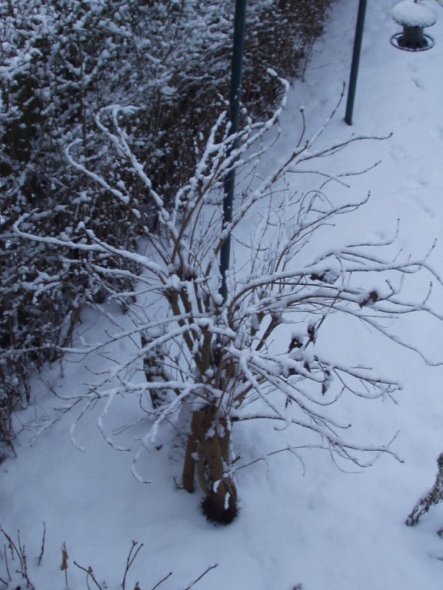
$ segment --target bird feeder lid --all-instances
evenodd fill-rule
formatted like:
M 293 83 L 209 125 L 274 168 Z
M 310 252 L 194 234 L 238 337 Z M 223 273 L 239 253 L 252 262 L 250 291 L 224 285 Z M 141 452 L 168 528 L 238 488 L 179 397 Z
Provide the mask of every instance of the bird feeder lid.
M 420 0 L 416 1 L 412 0 L 404 0 L 392 8 L 392 15 L 394 21 L 403 26 L 410 27 L 418 27 L 422 28 L 432 26 L 437 20 L 437 14 L 433 6 L 425 0 Z

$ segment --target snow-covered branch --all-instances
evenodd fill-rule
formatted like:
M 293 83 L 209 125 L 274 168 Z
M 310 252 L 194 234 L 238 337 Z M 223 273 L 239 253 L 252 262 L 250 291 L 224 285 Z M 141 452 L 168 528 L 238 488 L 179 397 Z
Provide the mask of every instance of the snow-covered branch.
M 62 349 L 71 355 L 99 353 L 113 362 L 107 371 L 83 395 L 73 392 L 65 396 L 63 413 L 83 402 L 80 416 L 99 404 L 98 425 L 107 443 L 122 450 L 106 427 L 107 417 L 123 395 L 137 398 L 147 424 L 134 458 L 133 473 L 141 455 L 157 438 L 163 425 L 186 419 L 190 428 L 183 477 L 184 488 L 192 492 L 195 472 L 208 499 L 204 504 L 208 517 L 228 523 L 236 514 L 236 490 L 230 471 L 230 434 L 234 423 L 254 418 L 267 418 L 286 430 L 295 427 L 307 434 L 309 444 L 361 466 L 370 464 L 382 452 L 397 457 L 389 445 L 355 444 L 348 435 L 352 424 L 335 419 L 333 408 L 349 395 L 369 400 L 391 398 L 401 384 L 369 366 L 364 353 L 361 362 L 352 362 L 326 345 L 330 323 L 357 324 L 418 355 L 429 364 L 441 364 L 440 359 L 429 359 L 419 346 L 396 334 L 392 325 L 396 319 L 425 313 L 442 322 L 443 312 L 431 305 L 433 290 L 443 288 L 443 281 L 430 262 L 432 250 L 422 258 L 394 251 L 397 234 L 383 242 L 329 243 L 320 239 L 345 215 L 350 215 L 368 202 L 369 194 L 358 200 L 328 196 L 321 172 L 322 187 L 296 192 L 285 188 L 285 178 L 305 162 L 319 162 L 357 141 L 382 139 L 354 137 L 323 147 L 316 146 L 329 120 L 309 139 L 302 138 L 287 158 L 264 179 L 253 178 L 236 201 L 232 223 L 223 225 L 221 205 L 225 175 L 233 168 L 250 171 L 268 131 L 278 123 L 280 108 L 264 124 L 247 121 L 237 136 L 230 136 L 224 112 L 217 118 L 201 151 L 192 176 L 170 200 L 158 193 L 124 130 L 125 117 L 134 115 L 133 109 L 114 105 L 101 110 L 95 121 L 120 162 L 125 161 L 126 176 L 135 179 L 159 221 L 155 232 L 146 221 L 144 233 L 134 242 L 134 249 L 118 247 L 96 234 L 85 219 L 78 223 L 74 234 L 46 235 L 33 231 L 32 215 L 22 216 L 13 226 L 18 237 L 59 247 L 65 252 L 95 255 L 90 268 L 105 280 L 109 276 L 129 277 L 140 286 L 137 304 L 132 307 L 133 327 L 113 333 L 103 342 L 78 345 Z M 129 196 L 122 181 L 115 186 L 89 166 L 74 144 L 67 154 L 71 164 L 115 200 L 136 210 L 135 216 L 143 221 L 146 211 Z M 218 255 L 228 234 L 233 236 L 240 256 L 230 270 L 226 302 L 219 294 Z M 133 352 L 123 359 L 116 359 L 106 351 L 131 338 Z M 420 279 L 420 295 L 404 295 L 409 280 Z M 101 263 L 100 257 L 111 255 L 120 263 L 110 268 Z M 372 455 L 368 462 L 362 458 L 368 452 Z

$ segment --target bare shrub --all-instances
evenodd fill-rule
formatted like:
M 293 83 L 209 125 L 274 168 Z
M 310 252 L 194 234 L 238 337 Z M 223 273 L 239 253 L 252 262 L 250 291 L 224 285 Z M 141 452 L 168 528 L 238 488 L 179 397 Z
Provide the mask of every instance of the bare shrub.
M 308 448 L 317 448 L 361 466 L 370 465 L 381 452 L 396 456 L 389 444 L 370 445 L 353 442 L 348 425 L 335 420 L 331 406 L 345 394 L 365 399 L 391 398 L 399 383 L 363 364 L 353 365 L 345 358 L 331 358 L 319 344 L 324 326 L 331 317 L 348 323 L 349 317 L 399 345 L 414 351 L 429 364 L 433 363 L 412 343 L 406 342 L 385 326 L 397 317 L 425 313 L 439 321 L 443 318 L 427 304 L 434 285 L 442 286 L 442 281 L 426 257 L 414 258 L 403 253 L 387 254 L 395 241 L 352 243 L 325 250 L 318 237 L 341 216 L 363 207 L 368 197 L 335 203 L 325 193 L 329 181 L 341 182 L 339 177 L 320 173 L 321 187 L 300 193 L 275 187 L 288 173 L 292 174 L 359 141 L 373 139 L 358 136 L 324 147 L 316 147 L 327 123 L 311 138 L 301 137 L 289 158 L 266 178 L 245 188 L 234 207 L 232 222 L 222 223 L 223 182 L 229 170 L 253 166 L 261 139 L 278 120 L 280 108 L 263 124 L 249 120 L 236 136 L 229 135 L 225 112 L 220 115 L 199 154 L 195 172 L 171 199 L 158 192 L 130 145 L 124 126 L 125 118 L 134 116 L 136 110 L 115 105 L 101 111 L 96 120 L 106 142 L 142 185 L 157 209 L 158 229 L 154 232 L 144 225 L 144 252 L 118 247 L 99 236 L 87 221 L 77 226 L 84 239 L 75 241 L 65 234 L 54 236 L 42 234 L 27 215 L 14 224 L 16 235 L 21 239 L 95 257 L 93 268 L 98 277 L 124 277 L 138 282 L 142 290 L 156 295 L 157 303 L 152 311 L 147 305 L 142 319 L 134 314 L 134 329 L 113 334 L 108 342 L 140 335 L 140 350 L 118 363 L 86 393 L 67 396 L 67 407 L 82 404 L 81 418 L 88 409 L 103 404 L 99 425 L 109 445 L 113 437 L 105 431 L 105 417 L 118 396 L 137 396 L 147 421 L 146 433 L 134 459 L 134 474 L 141 452 L 155 440 L 162 425 L 188 417 L 188 439 L 183 472 L 183 487 L 191 493 L 196 475 L 205 498 L 202 506 L 208 518 L 227 524 L 237 515 L 237 496 L 230 447 L 235 425 L 242 421 L 264 420 L 285 428 L 294 427 L 308 434 Z M 131 198 L 123 185 L 114 185 L 90 168 L 87 157 L 73 154 L 74 144 L 67 154 L 75 168 L 119 201 Z M 229 235 L 236 240 L 244 259 L 227 273 L 227 299 L 220 296 L 220 251 Z M 429 285 L 427 295 L 415 301 L 402 295 L 404 284 L 413 274 Z M 73 354 L 97 353 L 107 342 L 67 350 Z M 134 378 L 146 358 L 150 376 L 146 383 Z M 112 270 L 101 264 L 99 257 L 111 254 L 120 262 Z M 241 231 L 252 214 L 254 231 L 247 241 Z M 142 270 L 138 276 L 128 271 L 128 264 L 135 264 Z M 295 328 L 289 339 L 286 326 Z M 157 366 L 151 357 L 160 353 Z

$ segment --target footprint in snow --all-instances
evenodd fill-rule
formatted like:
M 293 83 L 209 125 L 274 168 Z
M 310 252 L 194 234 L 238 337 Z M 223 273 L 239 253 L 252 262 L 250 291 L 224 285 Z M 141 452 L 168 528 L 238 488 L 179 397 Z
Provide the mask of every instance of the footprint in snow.
M 415 77 L 412 77 L 411 80 L 416 87 L 423 90 L 424 86 L 421 80 Z

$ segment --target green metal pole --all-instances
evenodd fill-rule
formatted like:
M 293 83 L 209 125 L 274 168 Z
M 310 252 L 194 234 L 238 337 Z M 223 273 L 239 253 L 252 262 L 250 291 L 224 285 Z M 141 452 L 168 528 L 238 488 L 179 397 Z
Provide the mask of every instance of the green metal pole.
M 362 40 L 365 16 L 366 10 L 367 0 L 360 0 L 359 3 L 355 34 L 350 77 L 349 81 L 347 103 L 346 108 L 345 121 L 348 125 L 352 125 L 352 119 L 358 72 Z
M 245 18 L 246 6 L 247 0 L 236 0 L 236 4 L 234 22 L 234 32 L 232 62 L 230 96 L 230 135 L 237 133 L 239 124 L 241 83 L 244 45 Z M 231 170 L 227 175 L 224 184 L 223 217 L 223 228 L 232 221 L 232 212 L 235 183 L 235 170 Z M 228 234 L 222 246 L 220 256 L 220 270 L 222 281 L 220 292 L 225 302 L 227 295 L 227 289 L 226 274 L 229 268 L 230 260 L 231 237 Z M 231 148 L 231 152 L 236 148 L 235 141 Z

